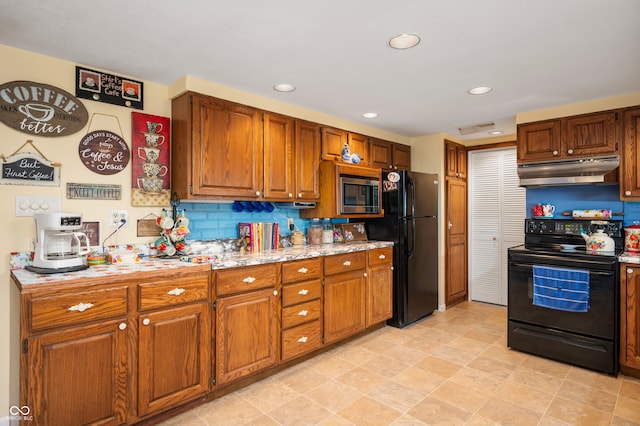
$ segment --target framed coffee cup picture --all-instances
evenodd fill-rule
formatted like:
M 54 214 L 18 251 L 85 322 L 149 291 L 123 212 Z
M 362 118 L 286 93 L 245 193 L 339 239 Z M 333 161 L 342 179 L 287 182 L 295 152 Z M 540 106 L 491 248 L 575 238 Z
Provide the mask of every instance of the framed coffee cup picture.
M 132 206 L 168 206 L 170 202 L 170 122 L 169 117 L 164 117 L 136 112 L 132 112 Z

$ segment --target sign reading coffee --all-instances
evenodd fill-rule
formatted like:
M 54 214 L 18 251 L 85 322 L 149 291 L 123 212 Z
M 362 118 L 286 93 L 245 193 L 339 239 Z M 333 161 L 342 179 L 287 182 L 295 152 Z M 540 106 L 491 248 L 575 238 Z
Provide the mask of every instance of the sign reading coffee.
M 143 83 L 115 75 L 80 67 L 76 67 L 76 96 L 80 98 L 88 99 L 101 102 L 138 109 L 143 109 Z
M 0 184 L 26 185 L 43 186 L 59 186 L 59 167 L 38 154 L 30 152 L 21 152 L 5 158 L 0 162 L 1 168 Z
M 110 175 L 118 173 L 125 169 L 130 160 L 130 151 L 128 146 L 124 140 L 118 135 L 106 130 L 98 130 L 90 132 L 81 140 L 78 151 L 81 162 L 89 169 L 101 175 Z
M 14 81 L 0 85 L 0 121 L 11 128 L 27 134 L 48 137 L 57 137 L 66 136 L 77 132 L 85 126 L 88 120 L 88 112 L 80 100 L 68 92 L 50 85 L 27 81 Z

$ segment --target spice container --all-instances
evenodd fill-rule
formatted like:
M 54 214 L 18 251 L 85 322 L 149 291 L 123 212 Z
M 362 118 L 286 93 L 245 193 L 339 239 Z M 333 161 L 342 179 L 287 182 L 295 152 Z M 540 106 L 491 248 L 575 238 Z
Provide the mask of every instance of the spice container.
M 309 244 L 316 245 L 322 244 L 322 234 L 323 230 L 322 225 L 319 218 L 314 218 L 311 222 L 308 229 L 307 239 Z
M 303 245 L 304 243 L 304 234 L 300 231 L 293 231 L 291 235 L 291 244 L 294 245 Z
M 330 218 L 326 218 L 323 220 L 322 227 L 322 243 L 325 244 L 331 244 L 334 242 L 333 239 L 334 238 L 333 233 L 333 226 Z

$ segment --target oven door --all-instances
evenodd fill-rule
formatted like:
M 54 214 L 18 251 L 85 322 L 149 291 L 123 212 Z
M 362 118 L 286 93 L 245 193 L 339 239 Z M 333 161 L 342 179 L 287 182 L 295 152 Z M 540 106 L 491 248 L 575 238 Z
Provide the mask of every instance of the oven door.
M 541 307 L 533 305 L 533 268 L 534 262 L 518 262 L 510 261 L 508 275 L 508 319 L 540 326 L 602 339 L 615 340 L 617 325 L 617 310 L 619 294 L 617 279 L 617 269 L 609 270 L 600 270 L 590 269 L 590 306 L 587 312 L 571 312 Z M 547 255 L 544 263 L 535 262 L 535 265 L 565 267 L 553 263 Z

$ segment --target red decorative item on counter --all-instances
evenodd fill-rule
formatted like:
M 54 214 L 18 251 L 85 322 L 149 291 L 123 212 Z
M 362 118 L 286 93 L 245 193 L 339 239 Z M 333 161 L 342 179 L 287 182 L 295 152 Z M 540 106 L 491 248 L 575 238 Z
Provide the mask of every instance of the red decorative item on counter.
M 638 222 L 634 222 L 634 224 L 625 228 L 625 252 L 640 253 L 640 225 Z
M 534 217 L 539 217 L 544 215 L 543 212 L 543 208 L 542 204 L 538 204 L 533 207 L 533 213 Z

